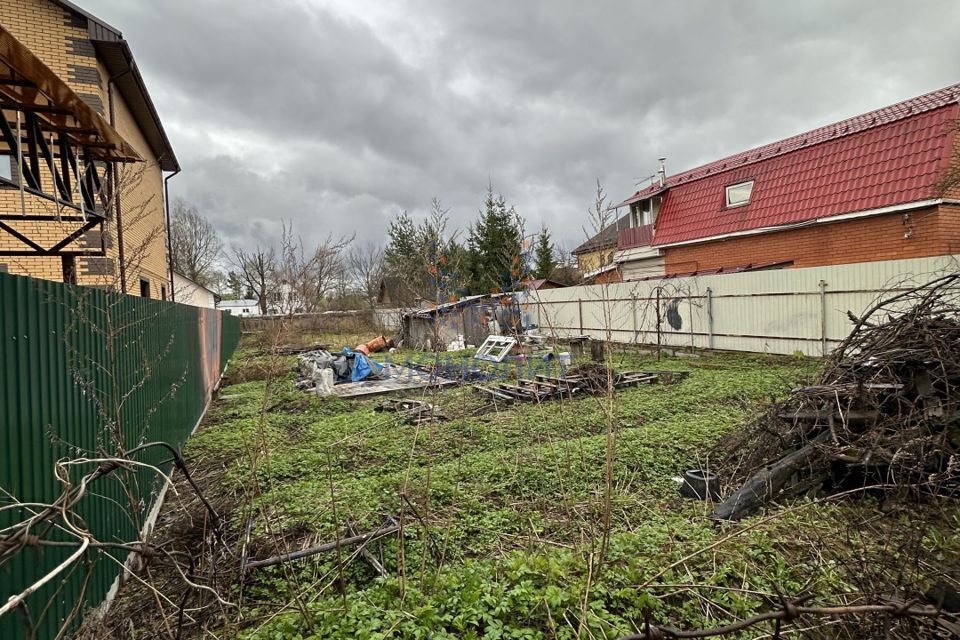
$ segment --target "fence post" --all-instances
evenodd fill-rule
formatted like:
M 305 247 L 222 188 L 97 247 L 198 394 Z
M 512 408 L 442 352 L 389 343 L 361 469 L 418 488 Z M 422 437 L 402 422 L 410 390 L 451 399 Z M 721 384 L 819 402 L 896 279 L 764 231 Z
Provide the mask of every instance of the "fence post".
M 632 321 L 633 333 L 633 343 L 636 344 L 638 343 L 638 329 L 637 314 L 636 295 L 631 296 Z
M 823 357 L 827 356 L 828 349 L 827 344 L 827 319 L 826 292 L 827 282 L 824 280 L 819 280 L 819 293 L 821 317 L 821 352 Z
M 582 299 L 578 299 L 578 304 L 579 326 L 579 335 L 584 335 L 583 311 L 582 306 Z
M 708 348 L 713 350 L 714 346 L 713 325 L 714 325 L 713 318 L 713 295 L 712 288 L 708 287 L 706 290 L 706 295 L 708 335 Z

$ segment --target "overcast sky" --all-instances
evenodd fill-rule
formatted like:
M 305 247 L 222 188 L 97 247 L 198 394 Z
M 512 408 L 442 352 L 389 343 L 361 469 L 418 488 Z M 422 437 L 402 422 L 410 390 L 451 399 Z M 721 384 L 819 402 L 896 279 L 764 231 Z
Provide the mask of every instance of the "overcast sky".
M 627 197 L 656 170 L 657 158 L 666 155 L 668 174 L 960 81 L 960 40 L 945 26 L 960 25 L 960 2 L 879 0 L 802 2 L 676 1 L 482 1 L 252 0 L 80 0 L 82 6 L 123 32 L 133 50 L 184 172 L 170 182 L 173 194 L 197 206 L 220 230 L 226 243 L 247 246 L 279 237 L 281 219 L 291 220 L 309 243 L 319 241 L 329 232 L 380 242 L 391 218 L 403 210 L 423 217 L 434 195 L 450 208 L 453 222 L 464 227 L 476 216 L 489 180 L 526 219 L 529 233 L 545 221 L 559 244 L 569 249 L 582 241 L 597 178 L 613 203 Z

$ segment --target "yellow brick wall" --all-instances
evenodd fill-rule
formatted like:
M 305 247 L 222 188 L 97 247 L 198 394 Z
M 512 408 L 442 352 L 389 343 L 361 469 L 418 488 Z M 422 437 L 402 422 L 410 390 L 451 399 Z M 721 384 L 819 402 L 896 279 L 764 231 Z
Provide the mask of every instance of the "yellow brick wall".
M 74 25 L 73 14 L 48 0 L 3 0 L 0 4 L 0 23 L 16 38 L 27 47 L 75 91 L 81 94 L 92 94 L 99 95 L 105 104 L 104 96 L 100 87 L 93 84 L 77 82 L 70 79 L 69 65 L 96 66 L 95 58 L 72 53 L 68 38 L 77 38 L 86 39 L 88 34 L 86 27 Z
M 166 235 L 163 196 L 163 175 L 157 160 L 121 95 L 114 91 L 115 128 L 144 158 L 145 162 L 120 165 L 121 202 L 125 256 L 128 263 L 127 283 L 128 293 L 138 293 L 140 275 L 151 281 L 151 297 L 160 297 L 160 286 L 164 285 L 169 295 L 170 288 L 166 244 Z
M 120 197 L 126 271 L 126 292 L 139 295 L 141 275 L 151 282 L 151 297 L 161 297 L 161 285 L 169 292 L 162 184 L 162 174 L 155 156 L 118 91 L 113 90 L 115 128 L 140 154 L 146 162 L 120 165 Z M 105 119 L 110 120 L 106 68 L 94 57 L 76 53 L 78 40 L 87 42 L 87 30 L 74 15 L 48 0 L 0 0 L 0 24 L 25 45 L 82 97 L 95 96 L 103 106 Z M 106 225 L 107 255 L 113 262 L 112 268 L 103 269 L 102 258 L 76 258 L 79 283 L 119 288 L 118 245 L 111 240 L 117 238 L 117 222 L 111 205 Z M 55 280 L 62 280 L 62 265 L 60 257 L 0 257 L 0 267 L 14 273 Z M 0 188 L 0 212 L 54 215 L 58 209 L 54 202 L 26 193 L 22 207 L 19 189 Z M 41 223 L 8 223 L 42 246 L 50 247 L 77 229 L 80 224 L 50 221 Z M 100 83 L 81 82 L 72 77 L 71 65 L 98 68 Z M 18 240 L 0 229 L 0 250 L 20 250 L 26 247 Z M 43 165 L 41 172 L 43 191 L 54 193 L 53 179 Z M 97 236 L 88 234 L 70 247 L 75 248 L 92 243 L 99 247 Z M 90 52 L 89 48 L 81 42 L 78 50 Z M 64 209 L 65 214 L 77 215 L 76 210 Z M 90 267 L 95 261 L 99 268 Z

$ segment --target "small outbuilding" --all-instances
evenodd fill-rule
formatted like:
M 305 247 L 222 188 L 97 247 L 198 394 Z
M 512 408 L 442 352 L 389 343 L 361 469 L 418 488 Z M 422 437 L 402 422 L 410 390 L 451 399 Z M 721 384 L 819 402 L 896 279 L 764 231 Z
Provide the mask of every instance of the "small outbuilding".
M 260 308 L 259 301 L 255 299 L 240 299 L 238 300 L 222 300 L 217 306 L 218 309 L 222 310 L 234 315 L 245 317 L 262 316 Z
M 199 307 L 212 309 L 216 307 L 216 302 L 219 297 L 216 293 L 181 274 L 173 271 L 174 295 L 174 301 L 178 303 Z
M 478 346 L 483 343 L 488 335 L 516 335 L 522 332 L 521 309 L 514 294 L 498 295 L 479 295 L 465 297 L 455 301 L 405 313 L 402 319 L 401 337 L 405 346 L 418 349 L 442 351 L 462 335 L 465 344 Z
M 561 288 L 568 286 L 562 283 L 546 278 L 542 278 L 529 281 L 524 288 L 530 290 L 543 290 Z

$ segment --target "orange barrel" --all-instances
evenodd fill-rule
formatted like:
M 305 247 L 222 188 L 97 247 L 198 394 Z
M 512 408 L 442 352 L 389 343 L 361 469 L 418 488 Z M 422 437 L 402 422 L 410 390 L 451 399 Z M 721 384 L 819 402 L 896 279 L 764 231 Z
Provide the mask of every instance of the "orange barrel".
M 363 345 L 367 349 L 364 353 L 366 354 L 378 352 L 384 350 L 387 346 L 387 340 L 382 335 L 375 338 Z

